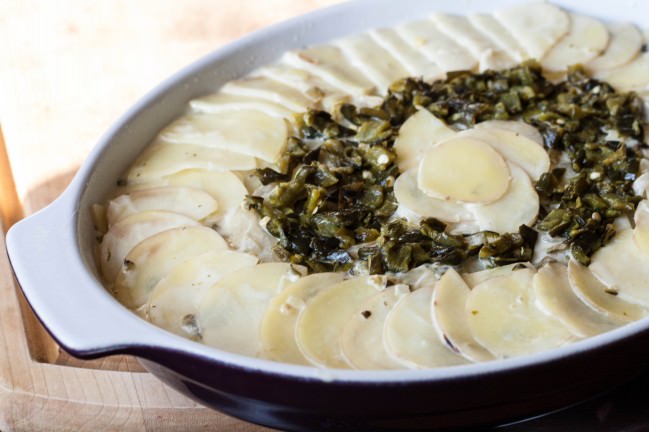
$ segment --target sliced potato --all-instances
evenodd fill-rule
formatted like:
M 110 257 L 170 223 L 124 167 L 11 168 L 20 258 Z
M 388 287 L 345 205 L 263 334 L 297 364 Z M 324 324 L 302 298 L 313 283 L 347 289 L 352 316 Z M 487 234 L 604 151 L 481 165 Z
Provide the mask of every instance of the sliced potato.
M 397 157 L 397 164 L 401 172 L 417 167 L 420 162 L 422 157 L 432 146 L 455 136 L 456 132 L 435 116 L 426 109 L 422 108 L 406 120 L 399 129 L 398 137 L 395 139 L 393 147 Z
M 547 314 L 557 319 L 574 334 L 579 337 L 587 337 L 608 331 L 620 325 L 619 321 L 611 319 L 588 306 L 575 295 L 570 286 L 566 266 L 560 263 L 551 263 L 540 268 L 534 277 L 532 283 L 536 305 Z
M 438 79 L 443 79 L 445 75 L 444 71 L 431 60 L 426 57 L 417 49 L 405 41 L 394 28 L 390 28 L 369 29 L 368 33 L 376 42 L 393 55 L 408 71 L 410 76 L 419 76 L 428 81 L 432 81 Z
M 532 58 L 539 60 L 570 30 L 570 20 L 567 13 L 558 7 L 546 2 L 536 2 L 508 6 L 494 11 L 493 15 L 512 35 Z
M 406 285 L 393 285 L 367 299 L 357 311 L 352 314 L 342 333 L 340 341 L 343 357 L 353 368 L 371 370 L 398 369 L 402 367 L 400 363 L 394 360 L 386 351 L 383 342 L 383 331 L 386 319 L 392 308 L 401 297 L 410 291 Z
M 292 283 L 299 277 L 288 263 L 262 263 L 227 275 L 218 282 L 207 289 L 201 299 L 196 320 L 201 332 L 203 343 L 230 352 L 251 356 L 261 356 L 262 350 L 260 336 L 260 326 L 266 310 L 271 299 Z
M 539 352 L 564 345 L 575 340 L 575 336 L 559 321 L 546 315 L 535 306 L 532 291 L 532 280 L 535 272 L 526 268 L 511 272 L 507 275 L 489 279 L 475 286 L 467 298 L 466 311 L 471 332 L 476 340 L 498 358 L 506 358 Z
M 516 268 L 522 265 L 532 266 L 528 263 L 514 263 L 512 264 L 505 265 L 469 273 L 463 273 L 462 277 L 465 282 L 471 289 L 477 285 L 489 279 L 497 277 L 502 276 L 508 275 L 510 273 Z
M 400 62 L 381 46 L 375 42 L 369 34 L 364 33 L 354 35 L 345 37 L 336 41 L 335 44 L 340 47 L 352 64 L 375 84 L 380 93 L 384 94 L 393 82 L 409 76 L 408 71 L 404 68 Z
M 125 258 L 136 245 L 145 239 L 158 233 L 172 228 L 197 226 L 199 223 L 188 217 L 177 213 L 161 211 L 145 211 L 128 216 L 112 226 L 103 237 L 98 249 L 101 272 L 106 282 L 113 283 L 124 263 Z
M 470 330 L 465 312 L 466 301 L 470 292 L 470 288 L 453 268 L 450 268 L 436 284 L 432 297 L 432 322 L 440 339 L 447 341 L 453 350 L 470 361 L 486 361 L 491 360 L 495 357 L 475 340 Z
M 635 25 L 628 23 L 613 23 L 606 25 L 610 36 L 608 45 L 603 53 L 591 61 L 586 64 L 587 68 L 591 70 L 595 70 L 609 69 L 622 66 L 628 63 L 639 54 L 643 44 L 642 35 Z
M 488 203 L 496 201 L 508 191 L 511 174 L 501 155 L 483 141 L 467 137 L 461 138 L 457 137 L 445 141 L 429 149 L 424 155 L 419 166 L 417 182 L 419 187 L 423 192 L 431 197 L 448 201 L 478 203 Z
M 159 182 L 160 178 L 178 173 L 184 170 L 193 169 L 200 169 L 219 172 L 237 170 L 249 170 L 257 167 L 256 159 L 252 156 L 217 148 L 210 148 L 198 145 L 178 144 L 171 144 L 158 140 L 144 150 L 127 173 L 127 181 L 129 185 Z
M 420 217 L 434 217 L 446 222 L 457 223 L 464 221 L 470 221 L 473 217 L 466 204 L 457 203 L 433 198 L 426 195 L 418 188 L 417 181 L 418 169 L 414 168 L 402 173 L 396 180 L 394 186 L 394 191 L 395 197 L 399 205 Z
M 629 322 L 640 319 L 649 314 L 649 309 L 633 303 L 628 302 L 620 298 L 604 284 L 596 278 L 588 268 L 572 260 L 568 264 L 568 277 L 570 285 L 574 293 L 580 300 L 594 309 L 606 315 L 614 320 L 619 320 L 625 322 Z
M 145 306 L 145 315 L 148 320 L 161 327 L 178 335 L 200 340 L 201 334 L 196 322 L 196 315 L 198 311 L 199 303 L 207 289 L 227 274 L 254 266 L 258 260 L 255 256 L 228 250 L 212 250 L 179 263 L 165 276 L 154 287 Z
M 205 113 L 214 114 L 227 113 L 240 110 L 247 111 L 253 110 L 262 112 L 268 115 L 281 118 L 290 118 L 293 112 L 284 106 L 268 100 L 252 96 L 236 95 L 219 92 L 207 96 L 191 100 L 189 103 L 191 110 L 196 113 Z
M 365 75 L 354 66 L 350 62 L 339 47 L 332 45 L 322 45 L 302 50 L 290 51 L 284 54 L 282 61 L 298 68 L 303 69 L 319 77 L 324 81 L 340 89 L 344 92 L 353 95 L 375 93 L 375 86 Z
M 552 71 L 561 71 L 566 70 L 568 66 L 579 63 L 584 64 L 594 59 L 604 52 L 609 43 L 609 32 L 605 25 L 600 21 L 591 17 L 577 14 L 569 14 L 570 22 L 570 28 L 567 34 L 542 57 L 541 64 L 545 69 Z
M 508 190 L 503 197 L 496 201 L 488 204 L 467 204 L 467 208 L 472 212 L 473 218 L 480 230 L 494 231 L 500 233 L 516 232 L 522 223 L 531 226 L 536 219 L 539 209 L 539 198 L 527 174 L 515 164 L 510 163 L 511 181 Z
M 621 66 L 614 68 L 594 71 L 593 77 L 600 80 L 605 81 L 612 85 L 617 91 L 631 91 L 643 89 L 649 85 L 649 74 L 646 72 L 649 71 L 649 53 L 643 52 L 627 63 Z
M 274 254 L 274 247 L 277 243 L 277 239 L 267 232 L 261 224 L 258 216 L 251 211 L 242 207 L 238 207 L 229 212 L 216 224 L 216 228 L 220 234 L 224 236 L 231 248 L 241 252 L 250 253 L 258 256 L 261 262 L 278 261 Z
M 431 319 L 431 307 L 434 285 L 427 285 L 402 297 L 391 310 L 386 318 L 383 336 L 384 345 L 386 350 L 394 359 L 405 367 L 413 369 L 458 365 L 468 363 L 465 359 L 456 353 L 444 342 L 438 336 Z
M 461 132 L 458 136 L 475 138 L 487 143 L 508 161 L 512 162 L 525 170 L 533 180 L 538 180 L 543 173 L 547 172 L 550 168 L 550 161 L 549 156 L 545 149 L 536 142 L 519 133 L 506 129 L 484 127 Z
M 289 86 L 268 77 L 262 76 L 252 76 L 237 80 L 228 82 L 222 87 L 221 92 L 225 94 L 252 97 L 266 100 L 280 105 L 293 112 L 300 112 L 304 111 L 313 104 L 313 100 L 307 95 Z
M 262 321 L 260 336 L 263 349 L 264 357 L 277 361 L 298 364 L 310 365 L 311 363 L 301 352 L 296 341 L 296 325 L 298 317 L 303 308 L 320 292 L 342 281 L 345 277 L 343 273 L 315 273 L 304 277 L 294 283 L 281 292 L 271 300 Z
M 396 27 L 397 33 L 415 49 L 419 51 L 444 71 L 467 70 L 472 70 L 478 65 L 478 59 L 449 37 L 440 32 L 430 20 L 420 20 L 419 21 L 409 22 Z
M 375 277 L 357 277 L 336 284 L 320 292 L 308 302 L 299 315 L 296 326 L 296 341 L 301 352 L 310 362 L 318 366 L 337 368 L 349 368 L 350 366 L 343 357 L 340 344 L 340 339 L 343 329 L 354 312 L 370 297 L 384 288 L 384 282 Z
M 507 130 L 512 132 L 517 135 L 522 136 L 538 144 L 542 149 L 544 145 L 544 140 L 538 129 L 522 121 L 502 120 L 489 120 L 478 123 L 473 127 L 476 129 L 487 129 L 491 130 L 494 129 Z
M 167 275 L 175 266 L 184 261 L 212 250 L 226 250 L 228 246 L 223 237 L 213 230 L 203 226 L 198 225 L 167 229 L 145 238 L 134 247 L 130 251 L 124 258 L 125 264 L 121 266 L 116 278 L 113 289 L 116 297 L 121 303 L 132 309 L 137 309 L 144 305 L 148 299 L 151 291 L 159 281 Z
M 485 14 L 469 14 L 468 18 L 472 25 L 487 37 L 495 43 L 517 62 L 522 62 L 530 58 L 529 54 L 503 25 L 491 15 Z
M 126 217 L 142 211 L 155 210 L 169 211 L 182 214 L 198 221 L 202 220 L 218 210 L 218 202 L 206 192 L 196 188 L 180 187 L 173 187 L 157 187 L 136 191 L 121 195 L 109 201 L 106 214 L 107 222 L 109 227 Z
M 432 21 L 436 24 L 437 29 L 461 45 L 475 57 L 479 60 L 480 70 L 494 69 L 499 70 L 515 66 L 517 62 L 505 51 L 498 45 L 488 38 L 474 26 L 471 23 L 467 17 L 460 15 L 453 15 L 436 13 L 431 16 Z
M 201 146 L 232 151 L 259 158 L 268 162 L 275 162 L 285 148 L 288 131 L 286 121 L 282 118 L 269 115 L 260 111 L 248 110 L 238 110 L 228 112 L 214 113 L 192 113 L 184 116 L 172 123 L 159 133 L 162 140 L 169 143 Z
M 599 249 L 591 258 L 591 263 L 589 267 L 595 276 L 607 286 L 610 292 L 616 295 L 621 299 L 644 306 L 649 308 L 649 289 L 647 289 L 647 281 L 649 281 L 649 256 L 642 251 L 634 239 L 633 230 L 628 229 L 620 232 L 604 247 Z
M 643 200 L 638 203 L 634 216 L 635 226 L 633 230 L 633 237 L 637 246 L 645 256 L 649 257 L 649 201 Z

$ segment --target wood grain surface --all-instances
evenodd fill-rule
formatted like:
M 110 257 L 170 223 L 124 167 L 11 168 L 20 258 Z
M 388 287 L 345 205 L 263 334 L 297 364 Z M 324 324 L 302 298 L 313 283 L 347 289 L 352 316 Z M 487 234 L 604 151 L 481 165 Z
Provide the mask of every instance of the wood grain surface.
M 143 370 L 135 359 L 123 355 L 88 362 L 76 359 L 61 350 L 39 324 L 17 289 L 5 252 L 3 232 L 16 220 L 45 206 L 61 193 L 99 137 L 122 112 L 166 77 L 197 58 L 244 34 L 271 23 L 321 7 L 337 3 L 341 0 L 184 0 L 116 0 L 108 2 L 88 2 L 81 0 L 62 0 L 47 2 L 36 0 L 0 1 L 0 118 L 5 138 L 0 144 L 0 311 L 0 431 L 214 431 L 260 431 L 266 429 L 237 420 L 200 406 L 174 391 Z

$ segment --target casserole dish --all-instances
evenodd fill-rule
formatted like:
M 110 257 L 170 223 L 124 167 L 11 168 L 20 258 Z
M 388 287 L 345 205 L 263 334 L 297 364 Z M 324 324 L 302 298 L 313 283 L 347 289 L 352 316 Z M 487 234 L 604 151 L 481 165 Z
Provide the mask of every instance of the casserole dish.
M 106 196 L 121 173 L 162 127 L 180 114 L 190 99 L 217 90 L 221 85 L 275 59 L 285 50 L 322 42 L 371 27 L 393 24 L 437 11 L 456 13 L 488 9 L 477 2 L 448 3 L 412 0 L 407 2 L 361 1 L 321 11 L 251 35 L 208 56 L 167 81 L 136 105 L 102 138 L 65 193 L 47 209 L 14 226 L 7 237 L 7 245 L 16 276 L 35 312 L 62 347 L 79 357 L 88 358 L 120 353 L 138 356 L 146 368 L 178 390 L 207 405 L 249 421 L 288 430 L 426 429 L 502 422 L 564 406 L 638 374 L 649 358 L 641 346 L 648 331 L 646 319 L 570 346 L 527 357 L 437 370 L 374 372 L 328 370 L 270 362 L 227 353 L 174 336 L 143 321 L 116 302 L 101 286 L 92 251 L 95 242 L 89 206 Z M 579 7 L 578 2 L 559 2 L 561 6 L 601 18 L 622 19 L 626 16 L 642 16 L 643 6 L 631 3 L 628 9 L 611 11 L 601 2 Z M 489 3 L 488 10 L 512 1 Z

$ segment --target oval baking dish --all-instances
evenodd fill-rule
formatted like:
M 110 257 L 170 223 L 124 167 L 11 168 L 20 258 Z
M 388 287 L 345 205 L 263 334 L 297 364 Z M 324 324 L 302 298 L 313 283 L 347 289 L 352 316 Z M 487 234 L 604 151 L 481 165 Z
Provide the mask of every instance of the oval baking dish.
M 206 405 L 245 420 L 285 430 L 391 430 L 426 429 L 502 423 L 566 406 L 638 375 L 649 360 L 644 340 L 649 336 L 649 322 L 646 318 L 609 332 L 564 347 L 524 357 L 431 370 L 357 371 L 319 368 L 285 364 L 228 353 L 180 337 L 149 324 L 118 303 L 102 286 L 93 254 L 95 242 L 90 206 L 106 197 L 121 174 L 159 131 L 182 113 L 189 100 L 217 90 L 220 86 L 278 58 L 284 51 L 323 42 L 373 27 L 389 25 L 423 16 L 435 11 L 465 14 L 472 11 L 487 11 L 515 1 L 495 1 L 485 5 L 477 1 L 451 2 L 424 0 L 376 0 L 355 2 L 319 11 L 254 33 L 211 54 L 163 83 L 123 116 L 100 141 L 65 192 L 51 206 L 15 225 L 7 235 L 7 249 L 19 284 L 40 320 L 63 348 L 82 359 L 117 354 L 136 355 L 150 372 L 181 392 Z M 606 2 L 557 1 L 557 5 L 602 19 L 633 20 L 646 15 L 649 9 L 644 3 L 630 2 L 627 8 L 613 8 Z

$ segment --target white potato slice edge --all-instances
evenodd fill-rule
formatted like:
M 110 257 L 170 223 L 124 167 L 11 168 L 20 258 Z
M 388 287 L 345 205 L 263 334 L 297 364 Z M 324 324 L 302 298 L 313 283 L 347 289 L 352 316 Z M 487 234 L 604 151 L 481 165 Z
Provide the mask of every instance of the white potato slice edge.
M 432 322 L 440 339 L 445 340 L 450 347 L 457 353 L 470 361 L 486 361 L 494 359 L 493 355 L 475 340 L 468 325 L 465 309 L 466 301 L 470 292 L 470 288 L 453 268 L 450 268 L 437 283 L 433 292 L 431 314 Z
M 394 186 L 394 194 L 400 208 L 402 207 L 420 218 L 430 217 L 434 217 L 448 223 L 456 223 L 472 221 L 473 216 L 466 204 L 450 202 L 431 197 L 423 193 L 419 188 L 417 183 L 418 169 L 414 168 L 402 173 L 396 180 Z
M 203 343 L 227 351 L 244 355 L 259 357 L 263 352 L 260 337 L 261 322 L 271 299 L 292 283 L 298 280 L 299 276 L 288 263 L 263 263 L 228 274 L 205 291 L 199 305 L 196 320 L 201 331 Z
M 512 35 L 531 57 L 538 60 L 542 59 L 546 52 L 560 40 L 569 31 L 570 21 L 567 13 L 556 6 L 545 2 L 534 2 L 514 5 L 495 10 L 493 15 Z
M 586 66 L 589 70 L 594 71 L 605 69 L 609 69 L 622 66 L 628 63 L 639 54 L 643 44 L 642 35 L 638 29 L 633 23 L 611 23 L 607 25 L 610 37 L 608 45 L 605 51 L 599 56 L 587 63 Z
M 483 33 L 473 26 L 467 17 L 460 15 L 453 15 L 436 13 L 431 16 L 432 21 L 436 24 L 438 30 L 461 45 L 475 57 L 479 60 L 479 69 L 482 71 L 489 69 L 501 70 L 515 66 L 517 62 L 506 52 L 490 39 L 485 37 Z
M 218 114 L 241 110 L 247 111 L 252 110 L 256 110 L 275 117 L 289 119 L 292 115 L 292 111 L 288 109 L 284 106 L 268 100 L 252 96 L 236 95 L 219 92 L 203 97 L 194 99 L 189 102 L 190 109 L 195 113 L 201 113 Z
M 466 364 L 467 360 L 453 351 L 438 335 L 433 326 L 431 318 L 431 307 L 434 284 L 429 284 L 402 297 L 393 307 L 385 321 L 383 336 L 384 348 L 392 358 L 407 368 L 414 369 L 430 368 Z
M 434 146 L 426 151 L 419 165 L 417 181 L 418 186 L 426 195 L 446 201 L 470 203 L 491 203 L 501 198 L 509 188 L 511 177 L 511 173 L 502 155 L 484 141 L 470 137 L 458 135 Z
M 163 177 L 175 174 L 184 170 L 193 169 L 200 169 L 218 172 L 255 169 L 258 165 L 255 157 L 217 148 L 210 148 L 198 145 L 178 144 L 170 144 L 163 141 L 157 140 L 142 152 L 128 172 L 126 180 L 129 185 L 154 183 Z
M 478 123 L 474 126 L 474 129 L 487 129 L 491 130 L 494 129 L 507 130 L 512 132 L 517 135 L 525 137 L 534 142 L 543 148 L 544 144 L 544 140 L 538 129 L 522 121 L 502 120 L 489 120 Z
M 571 259 L 568 264 L 568 277 L 570 285 L 574 293 L 580 300 L 594 309 L 608 316 L 614 320 L 618 320 L 622 322 L 629 322 L 643 318 L 649 314 L 649 309 L 633 303 L 628 302 L 618 297 L 614 291 L 610 291 L 608 287 L 598 280 L 588 268 Z
M 200 340 L 201 334 L 196 318 L 200 301 L 206 290 L 225 276 L 230 273 L 253 266 L 257 263 L 257 258 L 252 255 L 226 250 L 212 250 L 179 263 L 155 285 L 144 308 L 144 315 L 150 322 L 175 334 L 196 340 Z
M 172 228 L 197 226 L 199 223 L 188 217 L 177 213 L 161 211 L 145 211 L 128 216 L 112 226 L 103 237 L 98 249 L 100 269 L 105 281 L 112 285 L 124 263 L 125 258 L 136 245 L 147 238 L 158 233 Z
M 452 39 L 447 36 L 436 29 L 434 24 L 428 20 L 421 20 L 406 23 L 396 27 L 395 29 L 400 36 L 413 47 L 435 63 L 442 71 L 471 70 L 475 69 L 478 63 L 478 59 Z
M 491 15 L 485 14 L 469 14 L 468 18 L 472 25 L 488 38 L 496 44 L 516 61 L 520 63 L 530 58 L 530 56 L 525 50 L 503 25 Z
M 216 229 L 227 241 L 231 248 L 241 252 L 250 253 L 259 257 L 261 262 L 278 261 L 274 254 L 273 248 L 277 243 L 277 239 L 267 232 L 258 216 L 251 210 L 241 207 L 237 207 L 224 215 L 224 217 L 214 225 Z
M 397 157 L 397 164 L 401 172 L 417 167 L 422 157 L 429 148 L 458 134 L 440 119 L 425 109 L 419 109 L 416 113 L 409 117 L 401 126 L 399 130 L 398 135 L 394 142 L 393 148 Z
M 340 339 L 343 329 L 354 312 L 369 298 L 384 288 L 384 282 L 381 277 L 358 277 L 338 283 L 320 292 L 307 303 L 299 315 L 296 325 L 296 341 L 301 352 L 310 362 L 318 366 L 343 369 L 350 368 L 350 366 L 343 357 L 340 344 Z
M 645 256 L 649 257 L 649 201 L 645 200 L 641 200 L 637 205 L 634 217 L 635 226 L 633 230 L 633 237 L 636 244 Z
M 280 105 L 293 112 L 301 112 L 312 106 L 314 102 L 309 96 L 293 88 L 266 76 L 249 76 L 242 79 L 230 81 L 223 86 L 220 91 L 225 94 L 252 97 L 266 100 Z
M 613 86 L 617 91 L 630 91 L 641 90 L 645 88 L 649 85 L 649 58 L 649 53 L 642 52 L 629 62 L 621 66 L 614 68 L 594 71 L 593 78 L 606 82 Z
M 570 23 L 570 28 L 567 34 L 542 57 L 541 64 L 545 69 L 552 71 L 561 71 L 566 70 L 568 66 L 579 63 L 584 64 L 594 59 L 604 52 L 609 42 L 609 31 L 601 21 L 587 16 L 569 13 Z
M 539 199 L 538 195 L 525 171 L 513 163 L 508 163 L 511 176 L 509 188 L 503 197 L 496 201 L 488 204 L 466 204 L 467 208 L 473 215 L 473 219 L 481 231 L 492 231 L 500 233 L 506 233 L 517 232 L 519 227 L 524 224 L 530 226 L 535 222 L 539 211 Z
M 629 229 L 618 232 L 615 236 L 607 245 L 593 254 L 589 268 L 597 278 L 607 286 L 610 292 L 615 293 L 621 299 L 644 306 L 649 308 L 649 289 L 647 289 L 647 281 L 649 281 L 649 256 L 642 252 L 634 239 L 633 230 Z
M 438 67 L 433 61 L 422 55 L 422 53 L 409 44 L 392 28 L 369 29 L 368 33 L 376 42 L 389 52 L 406 68 L 411 76 L 421 76 L 424 80 L 431 81 L 445 78 L 445 72 Z
M 113 290 L 115 297 L 123 304 L 132 309 L 137 309 L 144 305 L 148 299 L 151 291 L 157 283 L 169 273 L 179 263 L 212 250 L 226 250 L 228 246 L 223 237 L 213 230 L 204 226 L 198 225 L 167 229 L 145 238 L 132 248 L 124 258 L 125 264 L 121 266 L 114 283 Z
M 483 127 L 466 130 L 458 134 L 457 137 L 469 137 L 477 139 L 487 143 L 495 150 L 506 160 L 515 164 L 525 170 L 532 180 L 538 180 L 543 173 L 547 172 L 550 168 L 550 159 L 548 154 L 544 147 L 539 145 L 534 141 L 521 134 L 508 129 Z
M 386 351 L 383 342 L 383 331 L 386 319 L 392 308 L 400 298 L 410 292 L 408 286 L 403 284 L 390 286 L 369 298 L 352 315 L 343 330 L 340 341 L 343 358 L 354 368 L 364 370 L 382 370 L 403 368 L 401 364 L 393 359 Z
M 263 357 L 273 360 L 287 363 L 308 365 L 312 364 L 301 352 L 296 341 L 296 328 L 298 316 L 304 307 L 320 292 L 342 281 L 346 276 L 342 273 L 328 273 L 316 273 L 303 277 L 285 289 L 271 300 L 261 323 L 260 337 L 263 350 Z
M 168 187 L 155 187 L 124 194 L 110 200 L 107 207 L 106 216 L 108 228 L 120 220 L 135 213 L 150 210 L 156 210 L 169 211 L 182 214 L 198 221 L 203 220 L 218 210 L 218 203 L 211 195 L 204 191 L 196 188 L 167 186 Z
M 606 315 L 600 313 L 584 303 L 574 294 L 568 279 L 567 266 L 561 263 L 549 263 L 540 268 L 534 276 L 532 283 L 536 305 L 539 309 L 562 322 L 572 333 L 579 337 L 590 337 L 614 329 L 623 323 L 612 320 Z
M 516 268 L 523 267 L 533 268 L 532 264 L 528 263 L 514 263 L 510 264 L 468 273 L 462 273 L 462 277 L 466 284 L 472 289 L 477 285 L 489 279 L 501 276 L 507 275 L 512 272 Z
M 194 145 L 231 151 L 259 158 L 272 163 L 277 160 L 285 147 L 288 134 L 288 129 L 286 120 L 257 111 L 251 110 L 236 110 L 228 112 L 216 113 L 191 113 L 181 117 L 162 130 L 159 135 L 163 141 L 174 144 Z
M 535 306 L 532 289 L 533 270 L 525 268 L 513 271 L 507 275 L 489 279 L 475 286 L 467 297 L 466 312 L 471 332 L 476 340 L 498 358 L 506 358 L 535 353 L 564 345 L 575 340 L 575 336 L 557 320 L 546 315 Z

